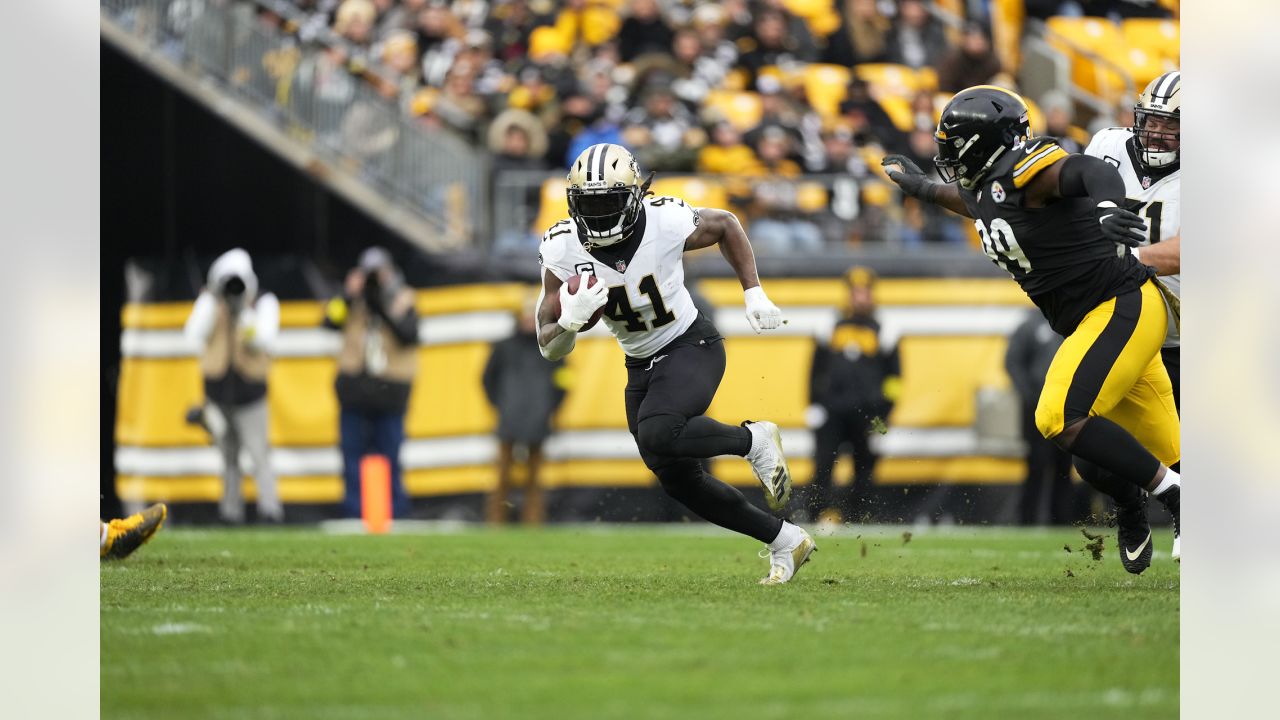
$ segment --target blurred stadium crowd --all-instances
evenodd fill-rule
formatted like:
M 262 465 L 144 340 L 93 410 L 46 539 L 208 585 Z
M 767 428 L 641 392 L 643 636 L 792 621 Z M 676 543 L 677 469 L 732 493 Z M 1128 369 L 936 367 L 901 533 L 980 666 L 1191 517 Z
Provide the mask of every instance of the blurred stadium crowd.
M 615 142 L 634 150 L 644 170 L 697 177 L 696 185 L 666 188 L 699 204 L 730 207 L 746 220 L 759 251 L 816 253 L 840 245 L 889 240 L 900 246 L 972 242 L 967 226 L 939 211 L 902 201 L 880 174 L 878 162 L 883 153 L 903 153 L 930 169 L 935 119 L 951 93 L 975 84 L 993 84 L 1030 93 L 1018 85 L 1023 39 L 1033 26 L 1065 53 L 1071 62 L 1070 84 L 1100 101 L 1085 105 L 1059 88 L 1028 97 L 1034 131 L 1064 137 L 1069 147 L 1086 144 L 1093 129 L 1131 122 L 1132 91 L 1178 62 L 1177 23 L 1155 24 L 1177 15 L 1177 0 L 568 0 L 208 0 L 207 5 L 226 6 L 321 52 L 301 56 L 273 49 L 261 62 L 275 95 L 308 93 L 314 103 L 332 105 L 333 124 L 357 159 L 376 164 L 403 150 L 387 119 L 354 98 L 369 90 L 424 129 L 452 131 L 492 157 L 492 203 L 533 207 L 538 215 L 495 224 L 491 238 L 499 249 L 527 249 L 536 245 L 541 227 L 562 218 L 562 184 L 542 183 L 590 143 Z M 196 31 L 201 14 L 187 9 L 194 18 L 186 52 L 195 57 L 222 52 L 217 30 Z

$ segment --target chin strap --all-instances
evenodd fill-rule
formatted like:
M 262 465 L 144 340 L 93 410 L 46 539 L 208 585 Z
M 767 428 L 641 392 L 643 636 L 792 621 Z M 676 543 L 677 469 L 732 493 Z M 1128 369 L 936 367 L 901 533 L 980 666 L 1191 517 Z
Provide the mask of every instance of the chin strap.
M 651 171 L 645 181 L 640 188 L 640 197 L 643 198 L 654 193 L 650 190 L 650 186 L 656 174 L 656 171 Z

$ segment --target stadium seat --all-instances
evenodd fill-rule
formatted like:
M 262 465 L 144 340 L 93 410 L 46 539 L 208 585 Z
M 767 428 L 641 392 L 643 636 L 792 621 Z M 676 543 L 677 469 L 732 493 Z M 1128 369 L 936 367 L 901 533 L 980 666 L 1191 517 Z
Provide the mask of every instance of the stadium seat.
M 572 40 L 564 36 L 555 26 L 542 26 L 533 30 L 529 38 L 528 54 L 531 59 L 538 60 L 552 54 L 568 55 L 572 48 Z
M 844 100 L 851 77 L 850 71 L 847 67 L 840 65 L 813 63 L 805 68 L 803 79 L 806 96 L 811 106 L 823 117 L 833 117 L 839 113 L 839 105 Z
M 1021 41 L 1025 19 L 1025 0 L 992 0 L 990 8 L 994 49 L 1005 71 L 1016 74 L 1021 62 Z
M 877 99 L 878 103 L 892 121 L 896 128 L 904 132 L 910 132 L 913 128 L 914 121 L 910 99 L 899 95 L 886 95 Z
M 1143 46 L 1134 45 L 1128 48 L 1121 54 L 1111 58 L 1120 65 L 1132 76 L 1135 85 L 1135 89 L 1139 91 L 1151 81 L 1168 71 L 1177 69 L 1176 60 L 1168 58 Z
M 563 177 L 553 177 L 543 182 L 540 197 L 540 206 L 532 231 L 540 235 L 557 222 L 569 218 L 568 206 L 566 194 L 567 182 Z
M 1028 108 L 1028 118 L 1033 136 L 1043 134 L 1046 129 L 1046 123 L 1044 114 L 1034 101 L 1024 96 L 1022 96 Z
M 682 176 L 658 177 L 650 187 L 656 196 L 676 196 L 694 207 L 726 208 L 730 205 L 728 194 L 720 183 L 699 177 Z
M 583 39 L 588 45 L 596 46 L 612 40 L 620 30 L 622 22 L 617 9 L 604 5 L 590 5 L 582 11 L 581 18 Z
M 841 22 L 841 18 L 834 5 L 833 0 L 783 0 L 783 5 L 787 11 L 803 20 L 812 34 L 816 37 L 826 37 L 839 28 Z
M 938 79 L 936 70 L 928 66 L 924 66 L 916 70 L 918 89 L 931 92 L 938 90 Z
M 858 78 L 864 81 L 880 92 L 903 95 L 911 95 L 921 89 L 921 80 L 916 71 L 907 66 L 889 63 L 863 63 L 855 66 L 854 71 Z M 932 82 L 936 85 L 936 74 Z
M 1180 62 L 1180 25 L 1177 21 L 1145 18 L 1135 18 L 1123 21 L 1121 27 L 1124 38 L 1131 48 L 1138 48 L 1157 55 L 1176 64 Z
M 1095 18 L 1053 17 L 1047 22 L 1052 35 L 1049 42 L 1064 52 L 1072 61 L 1072 82 L 1089 92 L 1111 101 L 1121 101 L 1125 88 L 1125 78 L 1108 65 L 1096 61 L 1091 55 L 1103 58 L 1124 67 L 1123 51 L 1127 47 L 1124 37 L 1116 25 L 1106 20 Z
M 744 132 L 756 126 L 760 121 L 763 113 L 760 96 L 753 92 L 732 92 L 721 90 L 713 90 L 708 93 L 703 102 L 704 108 L 715 112 L 733 125 L 739 130 Z

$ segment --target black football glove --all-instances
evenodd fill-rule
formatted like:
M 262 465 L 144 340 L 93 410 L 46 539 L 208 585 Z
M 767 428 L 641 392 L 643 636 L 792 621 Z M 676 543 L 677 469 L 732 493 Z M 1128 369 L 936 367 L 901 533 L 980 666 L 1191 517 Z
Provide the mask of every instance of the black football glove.
M 1104 201 L 1097 204 L 1095 213 L 1104 235 L 1109 240 L 1130 247 L 1136 247 L 1145 241 L 1146 224 L 1139 215 L 1119 207 L 1113 201 Z
M 884 157 L 881 162 L 882 167 L 886 167 L 886 172 L 891 180 L 897 184 L 908 196 L 919 198 L 927 186 L 933 183 L 928 178 L 924 171 L 910 159 L 900 154 L 891 154 Z M 892 164 L 901 166 L 901 171 L 891 168 Z

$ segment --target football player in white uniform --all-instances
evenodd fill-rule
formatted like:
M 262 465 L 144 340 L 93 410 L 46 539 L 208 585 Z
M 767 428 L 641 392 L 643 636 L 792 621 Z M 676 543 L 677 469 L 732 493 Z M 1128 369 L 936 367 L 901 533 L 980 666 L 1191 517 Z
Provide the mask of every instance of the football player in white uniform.
M 724 455 L 744 455 L 762 484 L 769 507 L 781 511 L 790 496 L 791 480 L 775 423 L 745 421 L 741 426 L 725 425 L 705 415 L 727 366 L 723 339 L 712 322 L 697 311 L 684 284 L 683 252 L 718 244 L 743 286 L 748 321 L 757 333 L 781 326 L 782 315 L 760 286 L 751 244 L 734 214 L 718 209 L 694 208 L 675 197 L 650 197 L 632 153 L 617 144 L 596 144 L 583 151 L 570 167 L 567 194 L 571 218 L 549 228 L 541 243 L 542 289 L 538 303 L 538 342 L 544 356 L 555 361 L 573 351 L 577 333 L 598 309 L 626 356 L 628 381 L 624 395 L 628 424 L 643 459 L 667 493 L 706 520 L 769 544 L 771 569 L 761 584 L 787 583 L 816 548 L 807 532 L 754 506 L 736 489 L 704 473 L 700 459 Z M 570 293 L 567 282 L 574 274 L 582 277 L 577 293 Z M 559 315 L 548 298 L 559 297 Z M 589 287 L 592 274 L 599 282 Z
M 1124 181 L 1129 210 L 1144 217 L 1146 238 L 1139 247 L 1129 248 L 1142 263 L 1156 268 L 1161 283 L 1176 295 L 1180 294 L 1180 72 L 1174 71 L 1159 76 L 1145 87 L 1134 107 L 1135 122 L 1133 128 L 1106 128 L 1095 135 L 1085 152 L 1116 167 Z M 1150 553 L 1136 552 L 1150 540 L 1150 528 L 1146 518 L 1145 494 L 1095 465 L 1077 458 L 1075 465 L 1083 478 L 1116 499 L 1118 538 L 1129 572 L 1141 572 L 1150 562 Z M 1176 405 L 1180 408 L 1180 338 L 1177 325 L 1171 320 L 1161 355 L 1171 380 Z M 1177 561 L 1180 557 L 1180 539 L 1176 528 L 1171 556 Z

